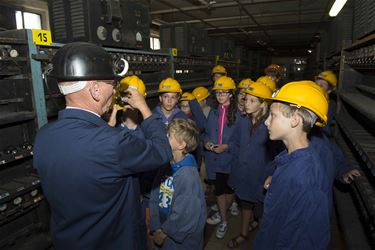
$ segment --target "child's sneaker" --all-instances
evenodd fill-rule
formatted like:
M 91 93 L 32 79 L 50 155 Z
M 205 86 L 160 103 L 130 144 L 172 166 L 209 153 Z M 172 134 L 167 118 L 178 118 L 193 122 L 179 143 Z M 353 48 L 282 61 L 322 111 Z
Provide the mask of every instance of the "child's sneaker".
M 239 213 L 238 204 L 235 202 L 233 202 L 229 208 L 231 214 L 235 216 L 237 216 Z
M 216 231 L 216 237 L 220 239 L 224 238 L 225 235 L 228 229 L 228 225 L 225 223 L 221 223 L 218 227 Z
M 210 208 L 212 211 L 218 212 L 219 209 L 218 208 L 217 204 L 212 205 Z
M 217 211 L 216 213 L 214 213 L 211 217 L 207 218 L 206 222 L 211 225 L 215 225 L 221 222 L 221 217 Z

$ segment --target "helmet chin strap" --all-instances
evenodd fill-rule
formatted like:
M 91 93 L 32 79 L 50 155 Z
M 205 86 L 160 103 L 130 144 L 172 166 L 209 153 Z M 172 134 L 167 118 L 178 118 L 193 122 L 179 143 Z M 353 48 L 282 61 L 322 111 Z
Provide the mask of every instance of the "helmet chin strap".
M 77 81 L 73 83 L 71 82 L 60 82 L 58 85 L 60 91 L 63 95 L 67 95 L 73 93 L 74 93 L 81 90 L 86 87 L 87 83 L 87 81 Z

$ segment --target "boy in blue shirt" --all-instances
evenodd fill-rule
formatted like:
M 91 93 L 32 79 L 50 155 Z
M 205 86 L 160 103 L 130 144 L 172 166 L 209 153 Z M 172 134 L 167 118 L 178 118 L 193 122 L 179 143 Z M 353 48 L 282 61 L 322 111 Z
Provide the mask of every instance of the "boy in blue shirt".
M 168 126 L 168 137 L 173 156 L 170 167 L 164 171 L 160 171 L 154 182 L 154 187 L 151 193 L 149 205 L 150 207 L 150 226 L 156 249 L 203 249 L 203 234 L 206 218 L 206 210 L 205 199 L 200 180 L 197 164 L 194 158 L 190 153 L 196 148 L 199 142 L 199 130 L 192 120 L 181 119 L 177 118 L 172 121 Z
M 330 183 L 325 172 L 326 167 L 318 154 L 310 144 L 307 136 L 314 125 L 325 125 L 327 121 L 328 102 L 322 90 L 315 87 L 313 82 L 309 81 L 287 83 L 274 95 L 269 116 L 265 122 L 271 140 L 282 140 L 287 149 L 279 154 L 275 159 L 276 169 L 264 201 L 264 210 L 262 223 L 254 244 L 254 249 L 326 249 L 330 239 Z

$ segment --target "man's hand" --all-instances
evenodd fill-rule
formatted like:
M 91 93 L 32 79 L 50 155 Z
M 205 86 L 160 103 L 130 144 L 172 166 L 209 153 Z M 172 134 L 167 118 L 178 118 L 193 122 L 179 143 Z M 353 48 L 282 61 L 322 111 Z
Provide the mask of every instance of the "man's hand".
M 124 97 L 121 99 L 125 102 L 129 104 L 128 107 L 130 106 L 132 108 L 137 109 L 141 112 L 144 119 L 145 119 L 152 115 L 152 113 L 148 106 L 144 97 L 144 96 L 139 93 L 138 90 L 132 88 L 128 88 L 127 90 L 128 94 Z

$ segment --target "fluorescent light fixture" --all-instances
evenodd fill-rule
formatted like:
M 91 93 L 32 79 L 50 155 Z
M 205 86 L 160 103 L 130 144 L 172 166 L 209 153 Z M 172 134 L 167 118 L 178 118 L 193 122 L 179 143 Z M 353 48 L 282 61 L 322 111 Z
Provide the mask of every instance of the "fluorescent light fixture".
M 311 52 L 312 54 L 312 50 L 309 49 L 309 50 L 306 51 L 310 54 Z
M 334 17 L 338 15 L 338 14 L 341 10 L 347 1 L 348 0 L 335 0 L 335 1 L 330 10 L 329 15 L 330 17 Z

